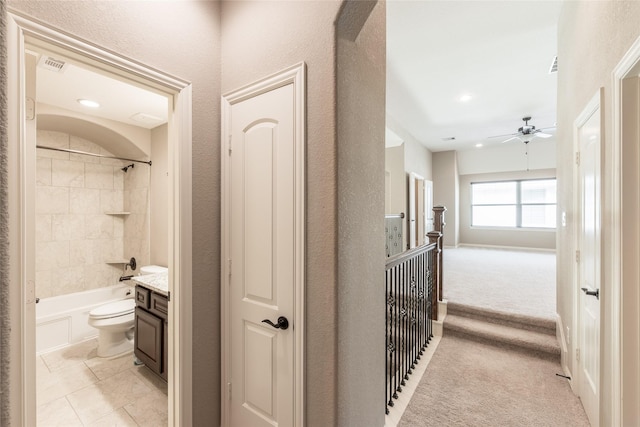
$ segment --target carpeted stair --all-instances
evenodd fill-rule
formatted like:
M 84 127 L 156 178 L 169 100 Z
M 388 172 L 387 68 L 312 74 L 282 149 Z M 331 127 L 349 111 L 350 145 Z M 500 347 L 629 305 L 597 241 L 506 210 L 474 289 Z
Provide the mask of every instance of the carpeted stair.
M 444 321 L 444 335 L 454 335 L 459 337 L 526 353 L 549 360 L 560 361 L 560 348 L 556 338 L 556 326 L 554 321 L 550 320 L 523 315 L 513 314 L 448 302 L 447 316 Z

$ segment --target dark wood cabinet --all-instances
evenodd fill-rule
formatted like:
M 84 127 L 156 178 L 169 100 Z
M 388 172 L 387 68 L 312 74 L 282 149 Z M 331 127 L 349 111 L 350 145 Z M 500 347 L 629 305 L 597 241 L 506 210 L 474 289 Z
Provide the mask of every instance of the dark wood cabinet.
M 134 352 L 136 357 L 141 361 L 150 369 L 167 381 L 167 364 L 168 354 L 167 350 L 168 346 L 167 341 L 168 323 L 168 301 L 167 297 L 138 285 L 136 289 L 135 330 L 134 340 L 135 340 Z

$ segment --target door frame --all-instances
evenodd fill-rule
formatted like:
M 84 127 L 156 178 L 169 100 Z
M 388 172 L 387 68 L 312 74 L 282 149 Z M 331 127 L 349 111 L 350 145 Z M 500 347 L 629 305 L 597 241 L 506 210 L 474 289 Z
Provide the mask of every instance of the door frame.
M 631 260 L 625 261 L 625 257 L 633 253 L 637 255 L 640 244 L 640 236 L 636 224 L 640 211 L 640 196 L 637 190 L 637 182 L 640 163 L 636 137 L 640 128 L 640 95 L 636 98 L 631 106 L 623 104 L 623 80 L 640 74 L 640 37 L 632 45 L 614 69 L 612 76 L 613 154 L 611 159 L 612 181 L 611 185 L 612 197 L 612 213 L 609 227 L 612 231 L 611 264 L 611 274 L 612 294 L 608 307 L 609 313 L 615 313 L 611 319 L 612 329 L 610 344 L 612 351 L 612 365 L 609 369 L 612 374 L 611 419 L 609 425 L 622 425 L 627 417 L 635 418 L 640 415 L 640 387 L 636 384 L 640 376 L 640 358 L 637 347 L 640 334 L 640 297 L 637 287 L 640 276 L 637 259 L 635 263 Z M 636 347 L 636 358 L 624 358 L 624 349 L 627 344 Z M 632 120 L 623 124 L 623 117 L 632 112 Z M 632 131 L 632 137 L 623 138 L 623 132 Z M 635 380 L 635 387 L 626 388 L 625 377 L 631 386 Z M 626 188 L 635 188 L 636 191 L 622 193 Z M 637 303 L 629 303 L 634 297 Z M 630 375 L 635 375 L 635 379 L 628 379 Z
M 231 107 L 235 104 L 286 85 L 293 84 L 294 92 L 294 113 L 295 175 L 294 179 L 295 193 L 295 243 L 294 260 L 295 276 L 293 328 L 295 353 L 294 360 L 294 425 L 302 427 L 304 423 L 305 383 L 304 379 L 305 365 L 304 361 L 305 301 L 305 181 L 305 78 L 306 64 L 302 62 L 236 90 L 222 95 L 221 152 L 221 333 L 222 340 L 221 351 L 221 366 L 222 426 L 228 426 L 230 421 L 231 340 L 230 331 L 230 284 L 231 262 L 230 258 L 231 248 L 230 236 L 231 214 L 230 210 L 231 144 Z
M 409 241 L 408 249 L 416 247 L 416 241 L 418 236 L 419 226 L 418 228 L 419 219 L 417 216 L 417 205 L 418 201 L 416 196 L 417 188 L 416 182 L 420 180 L 424 181 L 424 178 L 420 175 L 414 172 L 409 172 L 408 199 L 408 213 L 407 217 L 409 233 Z
M 35 339 L 29 339 L 29 325 L 34 326 L 35 306 L 34 296 L 35 284 L 35 273 L 28 265 L 28 255 L 34 253 L 34 230 L 29 225 L 28 217 L 34 215 L 33 190 L 29 188 L 28 173 L 31 163 L 35 163 L 35 149 L 28 148 L 25 129 L 25 69 L 24 52 L 26 43 L 62 53 L 66 56 L 96 69 L 127 78 L 166 95 L 173 100 L 173 110 L 169 118 L 169 187 L 169 288 L 172 303 L 169 307 L 169 353 L 171 361 L 168 368 L 169 384 L 168 395 L 169 425 L 192 425 L 192 321 L 190 316 L 192 303 L 191 289 L 192 263 L 192 190 L 191 153 L 192 139 L 191 122 L 192 88 L 189 82 L 102 48 L 90 42 L 70 35 L 36 20 L 9 7 L 7 15 L 7 58 L 9 90 L 8 97 L 9 174 L 10 236 L 11 245 L 9 253 L 12 267 L 9 285 L 12 305 L 10 323 L 14 333 L 11 343 L 11 389 L 13 398 L 11 403 L 12 421 L 17 425 L 35 425 L 36 414 L 35 397 Z
M 601 415 L 602 399 L 601 381 L 603 369 L 602 364 L 603 336 L 603 301 L 610 290 L 602 287 L 604 275 L 603 260 L 605 252 L 603 246 L 602 232 L 603 218 L 602 212 L 603 194 L 603 173 L 602 154 L 604 137 L 603 126 L 604 122 L 603 101 L 604 88 L 600 88 L 585 106 L 583 110 L 573 123 L 573 147 L 576 158 L 573 163 L 574 188 L 573 201 L 575 215 L 573 248 L 576 255 L 576 260 L 573 264 L 573 325 L 572 340 L 575 349 L 581 349 L 581 313 L 580 300 L 582 296 L 579 280 L 580 274 L 580 267 L 577 256 L 580 247 L 581 235 L 581 219 L 582 201 L 580 177 L 580 168 L 578 162 L 578 154 L 580 150 L 580 140 L 579 136 L 581 128 L 599 108 L 600 122 L 600 139 L 599 144 L 600 154 L 599 158 L 600 178 L 600 230 L 599 243 L 600 261 L 599 277 L 600 291 L 600 312 L 599 353 L 598 358 L 599 362 L 598 387 L 599 403 L 598 414 Z M 581 366 L 585 357 L 581 357 L 577 362 L 577 351 L 571 356 L 575 364 L 571 364 L 574 368 L 571 383 L 572 390 L 579 395 L 581 388 L 582 377 Z

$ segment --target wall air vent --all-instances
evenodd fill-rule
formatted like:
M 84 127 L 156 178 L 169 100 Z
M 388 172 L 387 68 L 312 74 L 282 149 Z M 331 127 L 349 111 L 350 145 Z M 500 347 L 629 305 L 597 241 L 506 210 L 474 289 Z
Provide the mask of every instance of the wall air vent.
M 549 70 L 549 74 L 551 74 L 556 73 L 558 68 L 557 61 L 557 56 L 554 56 L 551 66 Z
M 42 55 L 39 60 L 38 65 L 40 67 L 54 72 L 63 73 L 67 67 L 67 63 L 61 60 L 57 59 L 44 55 Z

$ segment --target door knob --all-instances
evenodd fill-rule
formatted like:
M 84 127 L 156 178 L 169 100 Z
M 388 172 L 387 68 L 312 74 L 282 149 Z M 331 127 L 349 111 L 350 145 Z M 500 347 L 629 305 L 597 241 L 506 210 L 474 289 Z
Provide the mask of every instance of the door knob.
M 277 324 L 275 324 L 268 319 L 264 319 L 262 322 L 268 324 L 277 329 L 285 330 L 289 327 L 289 323 L 286 317 L 282 316 L 280 316 L 277 321 Z
M 594 291 L 590 290 L 587 288 L 581 288 L 582 291 L 584 291 L 586 295 L 595 296 L 598 300 L 599 298 L 599 289 L 597 289 Z

